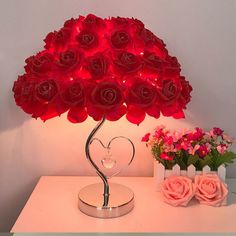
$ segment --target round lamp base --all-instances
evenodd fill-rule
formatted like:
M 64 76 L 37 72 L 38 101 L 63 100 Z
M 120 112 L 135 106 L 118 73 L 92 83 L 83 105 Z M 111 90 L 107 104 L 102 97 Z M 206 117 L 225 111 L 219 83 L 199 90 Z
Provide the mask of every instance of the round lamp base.
M 98 183 L 96 184 L 89 185 L 80 190 L 79 195 L 79 209 L 84 213 L 90 216 L 100 218 L 113 218 L 118 217 L 124 215 L 128 213 L 133 209 L 134 205 L 134 194 L 131 189 L 123 185 L 114 183 L 109 183 L 110 193 L 109 197 L 108 206 L 104 207 L 103 204 L 104 200 L 103 191 L 103 183 Z

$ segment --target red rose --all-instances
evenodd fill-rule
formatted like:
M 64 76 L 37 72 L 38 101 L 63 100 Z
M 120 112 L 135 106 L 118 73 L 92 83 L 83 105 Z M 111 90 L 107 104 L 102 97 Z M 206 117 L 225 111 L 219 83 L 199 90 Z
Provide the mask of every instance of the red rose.
M 136 124 L 141 123 L 147 114 L 158 119 L 160 113 L 177 118 L 183 117 L 183 111 L 190 100 L 192 88 L 189 83 L 184 77 L 180 76 L 180 65 L 176 57 L 169 55 L 164 42 L 144 26 L 142 22 L 134 18 L 110 17 L 103 19 L 92 14 L 88 15 L 67 20 L 62 28 L 57 31 L 50 32 L 45 39 L 45 49 L 39 53 L 26 59 L 25 74 L 15 82 L 13 89 L 14 95 L 17 105 L 21 106 L 23 110 L 29 113 L 34 117 L 39 117 L 44 120 L 51 118 L 69 110 L 68 119 L 72 122 L 82 122 L 89 115 L 99 121 L 104 115 L 109 120 L 117 120 L 126 113 L 129 121 Z
M 96 47 L 98 43 L 97 35 L 94 33 L 87 30 L 84 30 L 80 32 L 76 37 L 76 39 L 79 44 L 79 46 L 85 49 L 90 49 Z
M 184 108 L 179 102 L 180 96 L 181 86 L 179 81 L 174 81 L 171 79 L 165 79 L 160 83 L 162 83 L 159 87 L 158 92 L 160 101 L 161 111 L 164 116 L 172 116 L 177 119 L 184 118 L 184 114 L 182 110 Z
M 119 16 L 117 17 L 111 17 L 111 20 L 110 20 L 113 25 L 114 28 L 119 27 L 126 27 L 128 25 L 129 21 L 128 19 L 124 17 L 119 17 Z
M 167 79 L 162 81 L 162 85 L 160 89 L 158 90 L 159 92 L 160 99 L 166 104 L 170 105 L 178 99 L 180 95 L 180 91 L 179 84 L 170 79 Z
M 139 78 L 135 78 L 131 84 L 131 85 L 128 90 L 127 99 L 128 110 L 126 118 L 132 123 L 136 124 L 140 124 L 144 119 L 147 112 L 147 114 L 156 118 L 159 118 L 160 114 L 160 109 L 157 103 L 157 92 L 156 87 L 155 87 L 147 81 L 145 81 Z
M 144 45 L 145 46 L 157 46 L 158 49 L 166 51 L 165 48 L 165 43 L 149 30 L 145 28 L 141 28 L 136 32 L 138 32 L 137 34 L 138 38 L 140 38 Z
M 143 31 L 144 25 L 145 24 L 141 21 L 137 19 L 132 19 L 133 22 L 132 22 L 136 28 L 136 33 L 138 31 L 139 33 L 142 29 Z
M 158 73 L 162 73 L 164 69 L 164 66 L 168 64 L 167 63 L 155 54 L 156 53 L 145 51 L 143 57 L 145 69 L 146 68 L 150 70 L 152 70 Z
M 56 83 L 53 79 L 49 79 L 42 82 L 37 85 L 36 84 L 35 96 L 38 100 L 44 102 L 48 102 L 52 101 L 52 99 L 56 96 L 58 92 L 58 88 Z
M 70 19 L 66 21 L 65 20 L 64 27 L 66 28 L 70 28 L 74 26 L 77 22 L 77 20 L 73 18 Z
M 98 53 L 92 57 L 88 58 L 87 64 L 87 68 L 89 71 L 92 77 L 97 78 L 95 79 L 103 77 L 107 72 L 108 68 L 108 62 L 104 55 L 100 53 Z
M 45 44 L 45 48 L 48 49 L 52 47 L 62 47 L 66 45 L 70 39 L 71 37 L 71 29 L 68 27 L 63 27 L 58 31 L 50 32 L 43 41 L 47 44 Z
M 83 26 L 88 29 L 97 29 L 101 28 L 105 26 L 105 24 L 102 18 L 96 16 L 92 14 L 88 14 L 90 15 L 87 15 L 85 19 L 83 21 Z
M 151 31 L 145 28 L 143 28 L 139 31 L 139 35 L 141 39 L 142 39 L 145 44 L 152 44 L 150 43 L 154 44 L 156 42 L 157 38 Z
M 32 118 L 36 118 L 40 117 L 44 121 L 59 115 L 65 112 L 68 108 L 64 106 L 60 99 L 56 98 L 57 90 L 57 86 L 53 80 L 49 80 L 36 84 L 35 78 L 28 77 L 30 76 L 26 74 L 19 77 L 17 81 L 14 84 L 13 90 L 15 99 L 17 104 L 27 113 L 32 114 Z
M 166 64 L 164 70 L 165 68 L 164 72 L 164 76 L 169 77 L 179 76 L 181 70 L 180 65 L 178 62 L 178 61 L 176 57 L 172 57 L 168 55 L 166 58 Z
M 91 96 L 92 100 L 93 101 L 95 106 L 105 110 L 113 109 L 122 104 L 124 100 L 122 89 L 117 83 L 111 82 L 100 82 L 100 83 L 96 85 L 96 86 L 92 92 Z
M 125 51 L 118 51 L 116 54 L 114 61 L 113 61 L 115 65 L 120 72 L 124 74 L 128 74 L 130 73 L 137 72 L 140 68 L 141 70 L 142 65 L 140 59 L 135 55 L 129 52 Z
M 186 82 L 185 77 L 181 76 L 180 78 L 182 90 L 181 88 L 181 98 L 184 104 L 184 105 L 188 103 L 190 101 L 191 97 L 190 92 L 191 94 L 192 89 L 191 84 L 190 86 L 189 81 L 187 81 Z
M 62 98 L 64 102 L 70 106 L 80 106 L 84 105 L 85 99 L 85 98 L 84 88 L 80 81 L 74 81 L 76 82 L 72 82 L 62 94 Z
M 180 71 L 180 65 L 176 57 L 169 56 L 168 55 L 166 59 L 170 66 L 173 67 L 178 68 Z
M 152 106 L 156 101 L 157 96 L 157 92 L 155 87 L 149 83 L 145 81 L 137 80 L 137 82 L 132 85 L 128 92 L 127 99 L 128 104 L 131 104 L 139 106 L 144 108 Z
M 14 85 L 12 90 L 14 93 L 14 97 L 16 101 L 17 105 L 21 106 L 31 101 L 34 93 L 34 88 L 35 86 L 33 82 L 28 79 L 27 75 L 23 75 L 18 77 L 17 81 L 14 82 Z
M 95 87 L 92 91 L 90 97 L 90 102 L 88 105 L 88 114 L 96 120 L 99 120 L 105 115 L 108 120 L 114 121 L 120 119 L 126 112 L 126 108 L 123 104 L 124 100 L 123 89 L 118 83 L 112 80 L 108 80 L 110 81 L 101 82 L 95 86 Z
M 38 53 L 36 56 L 32 56 L 28 58 L 25 60 L 26 64 L 25 68 L 26 72 L 35 74 L 36 75 L 43 76 L 47 73 L 52 69 L 53 62 L 53 58 L 52 55 L 46 52 L 40 52 L 42 53 Z
M 129 34 L 125 31 L 118 31 L 114 32 L 111 36 L 111 42 L 112 46 L 116 48 L 121 49 L 125 48 L 130 42 L 130 38 Z
M 66 51 L 61 53 L 59 57 L 58 65 L 64 70 L 71 70 L 77 68 L 75 69 L 79 69 L 78 63 L 79 65 L 81 62 L 82 57 L 80 53 L 76 50 L 74 49 L 70 49 Z
M 88 116 L 87 112 L 85 108 L 85 88 L 83 84 L 78 80 L 76 80 L 70 83 L 61 95 L 63 102 L 69 106 L 69 110 L 67 116 L 68 120 L 73 123 L 80 123 L 86 120 Z

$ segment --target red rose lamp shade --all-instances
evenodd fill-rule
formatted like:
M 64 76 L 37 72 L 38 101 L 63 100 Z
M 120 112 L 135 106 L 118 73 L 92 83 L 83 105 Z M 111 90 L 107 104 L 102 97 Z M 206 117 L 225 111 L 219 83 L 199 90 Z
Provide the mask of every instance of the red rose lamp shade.
M 89 148 L 94 136 L 105 120 L 115 121 L 124 116 L 133 124 L 139 124 L 144 120 L 146 115 L 159 118 L 160 114 L 178 119 L 184 117 L 183 111 L 190 100 L 192 88 L 189 83 L 181 73 L 181 68 L 177 58 L 170 55 L 163 41 L 145 27 L 142 22 L 134 18 L 112 17 L 103 19 L 91 14 L 66 21 L 61 29 L 49 33 L 44 40 L 45 45 L 43 50 L 25 60 L 25 73 L 14 82 L 13 90 L 16 103 L 20 107 L 34 118 L 40 118 L 45 121 L 67 112 L 67 119 L 73 123 L 80 123 L 86 120 L 88 116 L 99 122 L 87 139 L 86 148 L 86 154 L 87 158 L 103 181 L 103 184 L 99 188 L 103 188 L 103 194 L 99 193 L 98 186 L 92 185 L 87 189 L 80 191 L 80 203 L 88 198 L 88 194 L 102 196 L 102 200 L 93 199 L 93 204 L 88 202 L 79 209 L 91 216 L 106 218 L 119 216 L 130 211 L 133 206 L 133 196 L 132 191 L 124 186 L 114 186 L 114 194 L 108 183 L 107 178 L 92 159 L 90 155 Z M 125 201 L 115 206 L 111 205 L 113 201 L 112 196 L 122 194 L 127 197 Z M 134 154 L 134 147 L 132 142 L 128 139 L 132 145 Z

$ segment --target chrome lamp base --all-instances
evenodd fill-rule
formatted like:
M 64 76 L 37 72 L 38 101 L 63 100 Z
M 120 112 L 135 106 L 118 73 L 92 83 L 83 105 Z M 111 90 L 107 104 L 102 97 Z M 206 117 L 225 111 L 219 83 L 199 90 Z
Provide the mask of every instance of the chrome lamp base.
M 80 210 L 84 213 L 90 216 L 100 218 L 113 218 L 118 217 L 124 215 L 128 213 L 133 209 L 134 205 L 134 194 L 131 189 L 123 185 L 114 183 L 110 183 L 109 186 L 110 187 L 108 204 L 104 206 L 104 186 L 101 182 L 96 184 L 92 184 L 87 186 L 80 190 L 78 198 L 79 198 L 79 203 L 78 205 Z

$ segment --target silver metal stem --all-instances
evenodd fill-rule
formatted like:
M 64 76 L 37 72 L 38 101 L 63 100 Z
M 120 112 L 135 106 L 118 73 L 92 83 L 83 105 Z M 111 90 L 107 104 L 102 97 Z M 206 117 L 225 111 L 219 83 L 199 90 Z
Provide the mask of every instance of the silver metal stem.
M 103 173 L 98 167 L 92 159 L 90 155 L 90 152 L 89 147 L 91 143 L 94 136 L 101 127 L 105 121 L 106 119 L 106 117 L 104 115 L 101 121 L 100 121 L 92 131 L 88 137 L 86 142 L 85 149 L 86 157 L 88 161 L 89 161 L 96 171 L 96 172 L 100 177 L 102 180 L 104 184 L 104 191 L 103 196 L 104 194 L 104 199 L 103 206 L 107 206 L 109 201 L 109 186 L 107 178 Z

